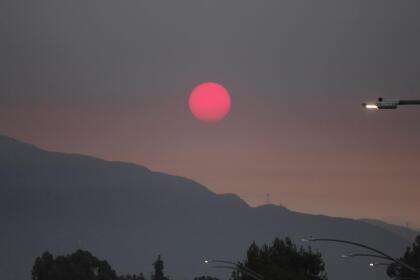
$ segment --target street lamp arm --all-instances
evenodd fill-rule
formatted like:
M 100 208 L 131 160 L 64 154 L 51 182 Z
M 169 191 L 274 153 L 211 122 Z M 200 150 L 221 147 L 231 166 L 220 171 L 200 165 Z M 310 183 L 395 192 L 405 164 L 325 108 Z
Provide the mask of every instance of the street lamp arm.
M 256 280 L 263 280 L 263 276 L 239 263 L 231 262 L 232 261 L 213 259 L 215 260 L 206 260 L 206 263 L 218 263 L 227 264 L 229 265 L 221 266 L 214 266 L 217 268 L 223 268 L 237 270 L 247 275 Z
M 420 105 L 420 100 L 399 100 L 398 106 L 399 105 Z
M 347 244 L 363 248 L 371 251 L 383 256 L 384 258 L 394 262 L 404 267 L 405 267 L 411 271 L 416 273 L 420 272 L 415 268 L 403 262 L 398 260 L 383 252 L 379 250 L 369 246 L 359 243 L 351 241 L 337 239 L 321 238 L 311 238 L 307 240 L 310 241 L 315 241 L 313 242 L 319 241 L 334 242 Z
M 215 259 L 211 259 L 213 260 L 209 260 L 208 262 L 221 263 L 229 264 L 235 266 L 236 266 L 239 264 L 231 261 L 223 260 Z
M 388 266 L 393 263 L 378 262 L 374 262 L 376 263 L 370 263 L 370 266 Z
M 225 269 L 236 270 L 243 273 L 243 274 L 247 275 L 255 280 L 263 280 L 263 278 L 252 273 L 237 266 L 220 265 L 218 266 L 214 266 L 214 268 L 221 268 Z
M 213 260 L 209 260 L 209 262 L 219 263 L 223 263 L 232 265 L 238 268 L 239 268 L 244 271 L 247 271 L 248 274 L 252 274 L 257 277 L 262 278 L 263 278 L 262 275 L 261 275 L 254 271 L 239 263 L 236 263 L 231 261 L 215 259 Z
M 381 255 L 372 254 L 368 254 L 356 253 L 355 254 L 343 255 L 343 257 L 369 257 L 382 259 L 386 260 L 390 260 L 386 257 Z

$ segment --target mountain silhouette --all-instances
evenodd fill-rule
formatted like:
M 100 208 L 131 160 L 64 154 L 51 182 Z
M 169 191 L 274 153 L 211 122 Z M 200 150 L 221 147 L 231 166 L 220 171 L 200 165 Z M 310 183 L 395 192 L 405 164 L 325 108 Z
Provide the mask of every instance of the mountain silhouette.
M 420 235 L 420 231 L 415 229 L 412 229 L 407 226 L 403 226 L 391 224 L 380 220 L 374 219 L 368 219 L 364 218 L 366 219 L 360 219 L 361 221 L 381 227 L 402 237 L 402 238 L 406 240 L 407 246 L 410 246 L 417 235 Z
M 358 220 L 306 214 L 294 212 L 282 206 L 268 205 L 252 208 L 235 194 L 215 194 L 203 186 L 189 179 L 165 174 L 134 164 L 104 160 L 88 156 L 45 151 L 34 146 L 0 135 L 0 218 L 2 222 L 0 230 L 0 277 L 4 280 L 22 280 L 30 278 L 30 270 L 36 256 L 47 250 L 54 254 L 66 254 L 79 248 L 91 251 L 94 255 L 107 260 L 120 274 L 144 272 L 147 277 L 152 270 L 151 263 L 159 253 L 163 256 L 166 272 L 173 279 L 190 279 L 199 275 L 212 275 L 227 278 L 230 273 L 205 266 L 204 258 L 217 258 L 237 261 L 243 259 L 247 248 L 254 239 L 259 244 L 272 241 L 276 237 L 290 236 L 298 245 L 308 246 L 299 239 L 308 236 L 339 238 L 362 242 L 381 249 L 392 255 L 400 256 L 408 242 L 399 235 L 382 227 Z M 319 249 L 326 263 L 329 279 L 384 279 L 384 268 L 373 269 L 367 265 L 368 259 L 342 259 L 340 254 L 361 251 L 356 248 L 335 244 L 313 243 L 312 248 Z

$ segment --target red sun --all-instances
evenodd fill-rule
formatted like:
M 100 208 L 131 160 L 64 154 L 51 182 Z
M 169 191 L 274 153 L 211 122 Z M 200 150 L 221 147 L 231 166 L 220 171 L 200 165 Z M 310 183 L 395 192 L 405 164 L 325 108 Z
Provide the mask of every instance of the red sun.
M 231 105 L 231 99 L 229 94 L 227 90 L 221 85 L 217 83 L 211 82 L 206 82 L 200 84 L 193 89 L 190 96 L 189 101 L 189 106 L 190 110 L 195 117 L 201 121 L 208 122 L 216 122 L 221 120 L 229 113 Z

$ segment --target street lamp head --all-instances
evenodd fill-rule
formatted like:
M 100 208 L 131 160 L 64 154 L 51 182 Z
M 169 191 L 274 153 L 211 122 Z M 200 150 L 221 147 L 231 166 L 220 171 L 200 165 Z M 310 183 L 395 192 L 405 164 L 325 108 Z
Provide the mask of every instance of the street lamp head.
M 371 267 L 378 266 L 388 266 L 392 264 L 391 262 L 372 262 L 369 264 Z
M 373 103 L 362 103 L 362 106 L 367 109 L 379 109 L 378 105 Z
M 301 238 L 301 242 L 309 242 L 316 241 L 316 239 L 315 238 L 311 236 L 312 237 L 306 238 Z
M 379 97 L 377 102 L 369 103 L 362 103 L 362 106 L 367 109 L 371 109 L 375 110 L 380 109 L 396 109 L 399 104 L 400 104 L 400 100 L 398 99 L 384 99 L 381 97 Z
M 397 99 L 385 99 L 379 98 L 378 101 L 377 105 L 379 109 L 396 109 L 399 104 L 400 101 Z
M 355 242 L 346 240 L 329 238 L 315 238 L 311 237 L 310 239 L 300 239 L 303 241 L 311 241 L 315 242 L 317 241 L 324 242 L 322 241 L 329 242 L 334 242 L 347 244 L 365 249 L 375 253 L 375 255 L 373 254 L 353 254 L 350 256 L 366 256 L 379 258 L 391 261 L 391 263 L 372 263 L 368 264 L 371 266 L 378 265 L 384 265 L 388 266 L 392 263 L 396 263 L 401 266 L 404 267 L 413 272 L 418 273 L 420 272 L 419 269 L 416 268 L 409 265 L 404 262 L 394 258 L 383 252 L 370 246 Z M 420 100 L 419 103 L 420 105 Z

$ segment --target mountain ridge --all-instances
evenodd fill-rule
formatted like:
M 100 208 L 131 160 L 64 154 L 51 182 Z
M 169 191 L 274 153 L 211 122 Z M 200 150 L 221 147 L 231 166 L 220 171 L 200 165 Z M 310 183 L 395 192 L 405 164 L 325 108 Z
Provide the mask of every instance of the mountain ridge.
M 411 245 L 414 241 L 416 237 L 416 236 L 420 234 L 420 230 L 413 229 L 406 227 L 389 223 L 381 220 L 375 219 L 371 219 L 363 218 L 358 220 L 383 228 L 398 235 L 407 240 L 407 243 Z
M 299 244 L 300 238 L 309 236 L 342 238 L 372 244 L 398 256 L 403 252 L 406 242 L 397 234 L 370 224 L 352 219 L 307 214 L 292 211 L 282 206 L 270 205 L 252 207 L 235 194 L 216 194 L 204 186 L 190 179 L 154 171 L 140 165 L 115 161 L 107 161 L 88 156 L 51 152 L 0 135 L 0 217 L 5 221 L 0 240 L 0 267 L 7 267 L 5 280 L 22 279 L 29 273 L 31 262 L 44 250 L 67 253 L 71 250 L 82 246 L 107 259 L 122 273 L 147 272 L 151 261 L 161 252 L 167 259 L 168 273 L 178 279 L 205 274 L 225 276 L 202 265 L 203 257 L 220 257 L 233 260 L 240 260 L 251 241 L 259 243 L 272 241 L 276 237 L 290 237 Z M 329 244 L 312 244 L 326 257 L 328 273 L 332 278 L 351 279 L 357 277 L 361 279 L 381 279 L 384 271 L 373 271 L 363 264 L 356 261 L 356 268 L 336 258 L 342 254 L 342 247 Z M 345 278 L 340 271 L 347 271 Z

